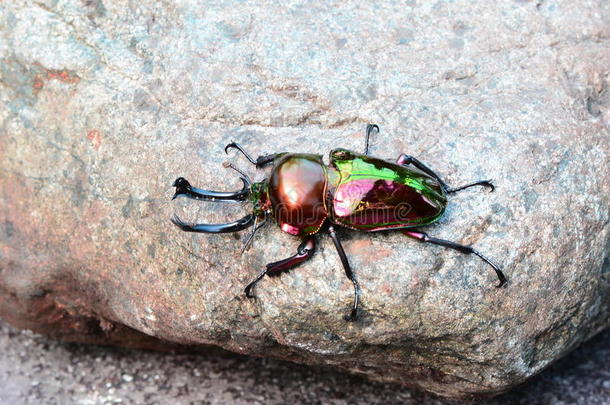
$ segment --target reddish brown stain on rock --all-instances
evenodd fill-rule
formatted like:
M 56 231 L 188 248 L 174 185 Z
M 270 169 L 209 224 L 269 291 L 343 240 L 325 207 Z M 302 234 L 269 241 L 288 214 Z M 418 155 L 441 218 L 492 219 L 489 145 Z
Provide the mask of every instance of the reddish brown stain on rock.
M 96 150 L 101 146 L 102 140 L 101 131 L 95 129 L 90 131 L 87 134 L 87 139 L 89 139 Z
M 36 75 L 34 79 L 34 82 L 32 86 L 33 91 L 36 93 L 44 87 L 44 82 L 40 76 L 38 75 Z
M 58 69 L 48 69 L 38 64 L 34 64 L 34 69 L 38 72 L 35 76 L 32 86 L 34 93 L 38 93 L 44 86 L 46 80 L 56 80 L 68 84 L 78 84 L 81 80 L 79 76 L 74 72 L 66 69 L 56 70 Z
M 48 80 L 57 80 L 69 84 L 78 84 L 80 81 L 80 77 L 75 73 L 71 71 L 67 70 L 56 70 L 46 69 L 46 76 Z
M 392 251 L 390 249 L 380 246 L 373 246 L 372 240 L 366 239 L 352 241 L 346 248 L 346 249 L 350 255 L 359 256 L 364 264 L 373 264 L 378 261 L 384 258 L 392 255 Z
M 380 286 L 380 291 L 381 291 L 387 294 L 391 294 L 393 289 L 392 290 L 392 286 L 388 283 L 385 283 Z

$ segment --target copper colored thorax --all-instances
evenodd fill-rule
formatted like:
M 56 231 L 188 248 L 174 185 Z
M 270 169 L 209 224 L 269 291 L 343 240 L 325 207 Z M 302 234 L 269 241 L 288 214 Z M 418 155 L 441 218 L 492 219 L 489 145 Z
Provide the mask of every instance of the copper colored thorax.
M 320 155 L 308 154 L 286 154 L 275 163 L 269 182 L 269 197 L 272 203 L 274 216 L 282 230 L 293 235 L 306 235 L 316 233 L 321 227 L 328 215 L 325 203 L 325 196 L 327 185 L 326 169 Z

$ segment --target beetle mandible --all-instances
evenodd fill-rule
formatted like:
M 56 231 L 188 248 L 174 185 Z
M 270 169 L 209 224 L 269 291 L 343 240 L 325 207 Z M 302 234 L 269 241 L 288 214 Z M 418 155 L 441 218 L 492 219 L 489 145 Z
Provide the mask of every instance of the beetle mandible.
M 185 232 L 223 233 L 240 231 L 252 226 L 252 231 L 247 238 L 242 251 L 248 247 L 257 231 L 269 220 L 275 220 L 282 231 L 301 238 L 302 242 L 293 256 L 269 264 L 245 289 L 246 297 L 253 298 L 252 289 L 265 275 L 274 276 L 293 268 L 307 260 L 313 255 L 316 245 L 316 234 L 327 230 L 337 251 L 346 274 L 353 284 L 354 294 L 352 309 L 345 319 L 349 321 L 356 320 L 359 308 L 360 288 L 334 226 L 369 232 L 397 229 L 412 238 L 453 249 L 463 253 L 476 255 L 493 268 L 499 280 L 497 287 L 505 286 L 507 279 L 499 266 L 470 246 L 432 237 L 417 228 L 437 221 L 444 213 L 447 203 L 447 195 L 474 186 L 487 186 L 493 191 L 494 187 L 490 180 L 483 180 L 452 188 L 427 166 L 413 156 L 401 154 L 395 163 L 369 155 L 369 139 L 372 133 L 380 131 L 378 125 L 370 124 L 366 127 L 364 154 L 344 149 L 335 149 L 330 152 L 330 165 L 325 165 L 320 154 L 278 153 L 260 156 L 255 160 L 239 145 L 233 142 L 224 147 L 227 154 L 230 149 L 237 149 L 257 168 L 272 166 L 270 178 L 254 184 L 246 174 L 229 163 L 224 165 L 238 171 L 244 187 L 238 192 L 217 192 L 192 187 L 186 179 L 179 177 L 173 184 L 176 189 L 173 199 L 180 197 L 209 201 L 251 201 L 254 207 L 252 213 L 234 222 L 221 224 L 189 224 L 174 215 L 171 221 Z

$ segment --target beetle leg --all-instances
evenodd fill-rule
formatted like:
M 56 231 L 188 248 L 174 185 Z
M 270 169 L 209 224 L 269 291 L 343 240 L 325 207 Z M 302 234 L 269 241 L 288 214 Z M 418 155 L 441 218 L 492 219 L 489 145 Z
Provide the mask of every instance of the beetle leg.
M 188 232 L 205 233 L 227 233 L 241 231 L 253 225 L 255 217 L 252 213 L 234 222 L 221 224 L 192 224 L 182 221 L 175 213 L 171 220 L 173 223 L 184 231 Z
M 354 299 L 352 309 L 349 316 L 348 314 L 343 318 L 347 321 L 354 321 L 357 319 L 359 306 L 360 287 L 351 268 L 347 257 L 333 226 L 331 225 L 329 228 L 330 235 L 336 248 L 345 271 L 346 275 L 350 280 L 353 284 L 354 288 Z
M 252 288 L 266 275 L 272 276 L 276 276 L 285 271 L 292 269 L 310 258 L 313 254 L 315 250 L 315 237 L 312 235 L 303 240 L 297 249 L 297 253 L 288 258 L 275 262 L 267 264 L 265 270 L 258 275 L 256 279 L 246 286 L 244 292 L 249 299 L 254 297 L 251 292 Z
M 479 257 L 494 269 L 500 282 L 496 287 L 500 288 L 506 284 L 508 280 L 500 269 L 498 265 L 497 265 L 482 254 L 470 246 L 463 245 L 453 242 L 428 236 L 427 233 L 416 230 L 402 230 L 403 233 L 408 236 L 422 241 L 450 248 L 466 254 L 474 254 Z
M 262 168 L 273 162 L 274 159 L 279 155 L 278 153 L 259 156 L 256 160 L 250 155 L 238 144 L 234 142 L 232 142 L 225 146 L 225 153 L 229 154 L 228 153 L 229 149 L 235 148 L 242 153 L 250 163 L 254 164 L 258 168 Z
M 258 168 L 262 168 L 272 163 L 275 159 L 277 157 L 281 154 L 279 153 L 273 153 L 275 154 L 270 154 L 264 155 L 257 157 L 256 163 L 256 167 Z
M 258 216 L 255 220 L 254 225 L 251 232 L 246 239 L 242 248 L 241 252 L 242 256 L 243 254 L 251 245 L 254 237 L 259 229 L 263 227 L 266 223 L 266 216 L 265 219 L 259 225 L 258 220 Z
M 411 164 L 425 173 L 429 175 L 439 182 L 441 186 L 445 191 L 451 188 L 440 178 L 440 176 L 422 162 L 416 158 L 410 155 L 405 154 L 401 154 L 397 159 L 396 163 L 400 165 L 405 166 Z
M 453 193 L 473 186 L 477 186 L 481 185 L 482 186 L 489 187 L 491 192 L 495 191 L 495 186 L 493 185 L 492 180 L 481 180 L 472 183 L 457 187 L 453 188 L 449 188 L 444 191 L 447 193 Z
M 379 132 L 379 127 L 375 124 L 367 124 L 366 129 L 365 142 L 364 155 L 368 155 L 369 149 L 369 140 L 370 136 L 373 131 Z
M 475 182 L 465 185 L 454 188 L 449 187 L 440 177 L 440 176 L 422 162 L 416 158 L 412 156 L 404 154 L 401 154 L 398 158 L 396 162 L 397 164 L 405 166 L 411 164 L 425 173 L 429 175 L 439 182 L 441 186 L 446 193 L 452 193 L 474 186 L 483 186 L 490 187 L 493 192 L 495 188 L 491 181 L 492 180 L 483 180 Z

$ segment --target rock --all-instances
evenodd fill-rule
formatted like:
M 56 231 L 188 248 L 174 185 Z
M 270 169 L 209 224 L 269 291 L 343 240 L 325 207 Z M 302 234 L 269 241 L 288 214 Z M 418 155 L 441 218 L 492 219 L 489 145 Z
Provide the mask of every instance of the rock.
M 609 7 L 602 1 L 472 3 L 459 0 L 452 2 L 413 2 L 365 6 L 349 3 L 276 6 L 223 2 L 215 6 L 139 2 L 135 7 L 113 2 L 13 2 L 0 5 L 0 120 L 0 316 L 14 325 L 68 340 L 145 347 L 215 345 L 239 353 L 326 365 L 379 380 L 396 382 L 453 398 L 493 396 L 522 382 L 610 324 L 609 214 Z M 180 175 L 205 188 L 227 190 L 242 187 L 237 176 L 220 165 L 229 158 L 257 179 L 264 178 L 239 156 L 225 156 L 223 146 L 235 139 L 254 156 L 279 151 L 323 152 L 338 147 L 362 150 L 364 125 L 378 122 L 382 131 L 371 144 L 373 154 L 393 160 L 403 151 L 422 159 L 455 185 L 480 178 L 494 178 L 497 189 L 494 194 L 472 189 L 452 196 L 445 217 L 425 231 L 434 236 L 473 245 L 502 264 L 510 282 L 506 289 L 494 289 L 494 273 L 477 258 L 410 240 L 398 232 L 366 234 L 344 230 L 340 234 L 362 289 L 362 319 L 352 324 L 343 321 L 353 293 L 329 237 L 323 234 L 313 260 L 278 278 L 265 278 L 256 288 L 257 300 L 245 299 L 242 288 L 269 262 L 292 255 L 299 241 L 275 227 L 265 227 L 248 253 L 239 256 L 243 235 L 198 235 L 181 232 L 168 221 L 174 211 L 186 219 L 209 223 L 238 217 L 251 208 L 246 205 L 171 201 L 173 180 Z

